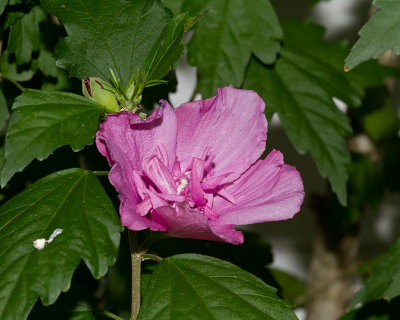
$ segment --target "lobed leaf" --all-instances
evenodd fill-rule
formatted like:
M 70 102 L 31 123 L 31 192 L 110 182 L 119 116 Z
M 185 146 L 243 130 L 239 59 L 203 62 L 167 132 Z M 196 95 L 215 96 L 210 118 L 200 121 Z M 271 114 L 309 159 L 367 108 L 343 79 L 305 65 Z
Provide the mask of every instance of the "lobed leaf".
M 85 98 L 75 94 L 34 90 L 27 90 L 16 99 L 12 109 L 14 113 L 11 118 L 10 125 L 6 135 L 5 152 L 6 161 L 1 175 L 1 186 L 4 187 L 14 174 L 27 166 L 33 159 L 44 160 L 56 149 L 65 145 L 70 145 L 74 151 L 82 150 L 85 145 L 93 144 L 95 134 L 98 128 L 99 118 L 103 111 L 103 107 Z
M 45 305 L 52 304 L 62 291 L 68 290 L 74 272 L 82 258 L 94 277 L 101 277 L 106 273 L 108 266 L 115 262 L 120 238 L 121 225 L 111 202 L 98 180 L 91 172 L 80 169 L 68 169 L 53 174 L 41 179 L 10 200 L 0 208 L 0 318 L 6 320 L 24 320 L 39 296 Z M 62 233 L 57 236 L 40 251 L 34 248 L 33 241 L 41 238 L 48 239 L 55 229 L 62 229 Z
M 10 26 L 10 30 L 7 49 L 10 53 L 15 53 L 16 59 L 17 64 L 20 65 L 30 61 L 32 56 L 32 51 L 38 51 L 40 46 L 40 42 L 39 23 L 46 19 L 45 15 L 39 6 L 35 6 L 29 13 L 25 14 L 12 25 Z
M 378 58 L 380 54 L 389 49 L 392 49 L 395 54 L 400 55 L 400 40 L 398 36 L 400 32 L 400 2 L 396 0 L 374 0 L 373 3 L 380 10 L 374 14 L 359 32 L 360 38 L 353 47 L 345 62 L 345 69 L 352 69 L 362 62 L 372 58 Z
M 143 303 L 138 319 L 143 320 L 155 319 L 159 320 L 172 319 L 176 320 L 185 319 L 249 319 L 298 319 L 285 302 L 276 296 L 276 289 L 272 288 L 256 277 L 230 263 L 216 258 L 195 254 L 183 254 L 170 257 L 162 261 L 156 268 L 151 277 L 143 298 Z
M 34 75 L 34 71 L 30 70 L 26 70 L 21 72 L 18 72 L 16 63 L 9 63 L 9 54 L 7 50 L 3 52 L 2 53 L 0 61 L 0 69 L 2 76 L 6 78 L 14 81 L 21 82 L 30 80 L 33 76 Z
M 126 86 L 131 77 L 138 68 L 142 68 L 151 49 L 171 17 L 167 10 L 163 8 L 158 0 L 138 0 L 132 1 L 118 0 L 114 1 L 102 0 L 91 0 L 87 1 L 75 0 L 66 1 L 62 0 L 44 0 L 40 3 L 46 12 L 56 15 L 65 26 L 68 36 L 60 41 L 56 49 L 56 54 L 58 66 L 69 71 L 70 75 L 82 79 L 88 77 L 99 77 L 106 80 L 111 78 L 110 67 Z
M 361 92 L 352 88 L 344 74 L 332 66 L 337 59 L 330 57 L 328 53 L 323 47 L 321 37 L 318 41 L 322 44 L 313 46 L 313 53 L 308 52 L 309 48 L 303 49 L 300 44 L 302 38 L 314 38 L 320 28 L 313 25 L 306 26 L 313 34 L 304 33 L 305 28 L 299 22 L 291 21 L 284 25 L 285 35 L 285 44 L 281 52 L 281 57 L 274 67 L 266 67 L 255 59 L 251 61 L 243 87 L 256 90 L 267 103 L 267 113 L 277 110 L 286 132 L 297 151 L 301 153 L 310 152 L 314 159 L 321 175 L 328 178 L 341 203 L 346 205 L 346 182 L 348 178 L 346 165 L 351 160 L 345 142 L 345 136 L 349 135 L 352 131 L 347 117 L 339 111 L 333 101 L 333 97 L 337 97 L 347 102 L 355 105 L 361 101 L 360 96 Z M 287 38 L 288 31 L 298 30 L 299 34 L 292 34 Z
M 56 65 L 56 61 L 51 52 L 47 51 L 43 47 L 40 52 L 38 57 L 37 62 L 38 67 L 45 76 L 57 77 L 58 73 L 57 67 Z
M 390 249 L 387 257 L 381 262 L 377 264 L 374 268 L 372 276 L 366 281 L 365 285 L 355 296 L 350 306 L 352 308 L 359 304 L 365 304 L 373 300 L 385 299 L 385 300 L 389 301 L 400 295 L 400 271 L 399 267 L 400 263 L 400 239 L 398 239 Z
M 203 1 L 210 9 L 197 26 L 193 36 L 188 45 L 188 62 L 197 67 L 198 80 L 197 89 L 205 99 L 215 94 L 217 88 L 229 85 L 240 87 L 243 81 L 245 70 L 252 53 L 265 63 L 273 63 L 280 48 L 279 42 L 282 38 L 282 31 L 273 8 L 268 0 L 254 0 L 250 6 L 247 0 L 209 0 Z M 186 8 L 190 11 L 191 1 L 185 1 Z M 198 0 L 192 4 L 198 6 Z

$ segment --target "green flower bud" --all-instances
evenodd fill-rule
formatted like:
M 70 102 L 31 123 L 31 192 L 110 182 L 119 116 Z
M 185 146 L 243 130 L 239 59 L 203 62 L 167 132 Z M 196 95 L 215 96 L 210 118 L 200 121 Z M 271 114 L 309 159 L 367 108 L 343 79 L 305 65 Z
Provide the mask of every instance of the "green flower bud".
M 135 89 L 135 84 L 133 81 L 129 86 L 127 90 L 126 91 L 126 95 L 129 100 L 130 100 L 134 97 L 133 96 Z
M 120 108 L 114 93 L 106 88 L 111 86 L 99 78 L 93 77 L 95 78 L 87 78 L 82 81 L 82 87 L 83 95 L 87 98 L 91 100 L 96 102 L 105 107 L 106 111 L 109 113 L 115 113 L 120 111 Z

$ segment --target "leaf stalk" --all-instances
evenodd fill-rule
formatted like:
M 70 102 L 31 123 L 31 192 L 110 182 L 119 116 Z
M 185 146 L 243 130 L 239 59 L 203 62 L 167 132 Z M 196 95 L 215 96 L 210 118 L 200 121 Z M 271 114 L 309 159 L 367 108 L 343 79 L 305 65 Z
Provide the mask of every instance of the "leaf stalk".
M 140 248 L 138 244 L 136 232 L 131 230 L 128 230 L 131 258 L 132 285 L 131 302 L 131 320 L 136 320 L 139 313 L 141 300 L 140 289 L 141 291 L 141 268 L 142 256 L 145 252 Z

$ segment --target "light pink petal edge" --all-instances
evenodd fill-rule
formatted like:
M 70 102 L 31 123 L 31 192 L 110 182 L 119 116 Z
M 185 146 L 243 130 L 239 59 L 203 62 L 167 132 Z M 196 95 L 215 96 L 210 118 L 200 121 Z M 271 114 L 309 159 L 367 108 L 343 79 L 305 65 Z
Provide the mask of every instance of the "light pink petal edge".
M 215 155 L 213 162 L 216 176 L 232 172 L 234 173 L 224 178 L 223 182 L 234 181 L 259 158 L 265 149 L 267 126 L 267 121 L 264 113 L 265 105 L 262 99 L 253 91 L 226 87 L 217 90 L 217 95 L 210 99 L 182 104 L 176 111 L 178 129 L 177 140 L 177 155 L 179 161 L 192 157 L 201 158 L 205 151 Z
M 273 150 L 265 160 L 260 160 L 231 185 L 225 189 L 235 198 L 235 205 L 221 197 L 216 197 L 213 208 L 220 216 L 218 221 L 222 224 L 228 224 L 243 225 L 270 221 L 274 221 L 290 219 L 299 211 L 304 198 L 304 189 L 302 180 L 299 173 L 294 167 L 284 164 L 283 160 L 283 156 L 279 151 Z

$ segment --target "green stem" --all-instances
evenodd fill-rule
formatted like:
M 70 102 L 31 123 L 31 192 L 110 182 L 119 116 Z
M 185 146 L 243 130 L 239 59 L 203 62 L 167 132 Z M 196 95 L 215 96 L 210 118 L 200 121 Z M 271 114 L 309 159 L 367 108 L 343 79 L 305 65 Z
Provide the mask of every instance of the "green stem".
M 109 173 L 109 171 L 93 171 L 93 175 L 94 174 L 97 176 L 107 176 Z
M 166 236 L 159 232 L 154 232 L 147 230 L 146 231 L 146 237 L 142 243 L 140 244 L 139 249 L 145 254 L 152 244 L 162 239 L 167 238 Z
M 145 260 L 152 260 L 157 262 L 161 262 L 163 259 L 163 258 L 158 256 L 154 254 L 143 254 L 142 258 L 143 262 Z
M 130 246 L 131 257 L 132 275 L 132 283 L 131 306 L 131 320 L 136 320 L 139 313 L 140 307 L 141 298 L 140 294 L 141 276 L 141 266 L 143 251 L 139 249 L 136 232 L 128 229 L 129 242 Z
M 1 78 L 5 79 L 13 84 L 22 92 L 26 91 L 25 90 L 25 88 L 16 81 L 8 77 L 3 74 L 0 74 L 0 78 Z
M 111 319 L 118 320 L 126 320 L 108 311 L 104 311 L 103 314 Z

